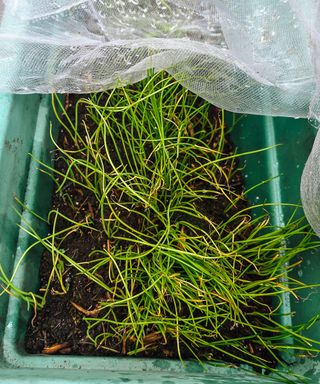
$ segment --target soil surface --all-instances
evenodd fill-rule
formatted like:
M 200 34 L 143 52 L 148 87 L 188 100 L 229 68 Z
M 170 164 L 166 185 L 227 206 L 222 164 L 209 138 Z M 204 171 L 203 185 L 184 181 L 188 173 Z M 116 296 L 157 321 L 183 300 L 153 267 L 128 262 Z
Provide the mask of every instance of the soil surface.
M 54 280 L 51 286 L 44 308 L 38 312 L 36 317 L 30 320 L 27 330 L 25 345 L 28 353 L 87 355 L 111 355 L 124 356 L 128 354 L 133 347 L 132 343 L 128 340 L 109 339 L 107 347 L 112 347 L 115 353 L 103 348 L 96 348 L 87 337 L 87 324 L 82 318 L 86 315 L 94 314 L 101 300 L 106 298 L 106 291 L 72 268 L 66 268 L 63 275 L 64 283 L 68 288 L 67 293 L 62 294 L 60 283 Z M 86 190 L 70 184 L 66 184 L 64 190 L 72 198 L 72 204 L 60 193 L 53 193 L 52 206 L 68 217 L 80 221 L 88 215 L 93 219 L 96 228 L 102 230 L 94 232 L 85 228 L 68 237 L 68 242 L 63 246 L 68 248 L 68 255 L 79 262 L 86 261 L 90 252 L 95 249 L 107 247 L 109 243 L 99 219 L 98 208 L 95 197 Z M 221 196 L 214 204 L 211 200 L 199 202 L 198 209 L 215 222 L 224 221 L 237 210 L 240 210 L 247 206 L 247 201 L 242 201 L 226 214 L 225 209 L 229 204 L 228 198 Z M 156 347 L 143 352 L 138 356 L 168 358 L 177 358 L 176 341 L 168 339 L 167 345 L 159 342 Z M 46 285 L 52 269 L 52 257 L 48 252 L 44 252 L 41 263 L 40 272 L 40 293 Z M 250 329 L 243 327 L 236 327 L 232 324 L 226 322 L 222 332 L 225 338 L 241 338 L 251 333 Z M 275 365 L 274 358 L 261 346 L 248 341 L 247 349 L 255 355 L 264 357 L 269 360 L 270 367 Z M 213 350 L 200 351 L 199 355 L 234 363 L 239 363 L 226 355 Z M 242 175 L 238 170 L 230 182 L 230 188 L 239 194 L 243 191 Z M 67 149 L 71 149 L 70 141 L 65 130 L 61 128 L 58 141 L 60 146 Z M 54 158 L 55 168 L 64 174 L 67 170 L 66 162 L 59 155 Z M 80 96 L 68 95 L 66 107 L 69 115 L 73 115 L 75 102 Z M 89 121 L 84 106 L 79 112 L 79 121 L 83 120 L 90 129 L 95 129 L 94 123 Z M 182 347 L 181 354 L 184 359 L 193 358 L 188 349 Z M 60 218 L 57 223 L 57 230 L 71 225 Z M 228 139 L 223 153 L 232 153 L 233 149 L 232 145 Z M 219 113 L 218 109 L 211 107 L 212 119 L 216 119 Z M 256 311 L 266 312 L 267 305 L 259 307 L 255 307 Z M 237 164 L 226 161 L 224 166 L 236 168 Z M 132 216 L 127 215 L 126 220 L 132 224 L 136 219 Z M 102 324 L 100 330 L 97 326 L 93 331 L 97 335 L 103 331 Z M 150 340 L 152 337 L 152 330 L 150 330 Z M 253 324 L 256 319 L 252 318 Z M 252 303 L 251 312 L 254 307 Z

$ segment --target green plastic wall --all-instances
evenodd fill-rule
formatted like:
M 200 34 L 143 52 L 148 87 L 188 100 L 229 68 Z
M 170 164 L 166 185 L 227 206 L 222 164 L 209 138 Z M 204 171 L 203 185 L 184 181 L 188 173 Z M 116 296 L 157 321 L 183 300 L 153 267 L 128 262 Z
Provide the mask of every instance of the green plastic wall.
M 14 197 L 23 201 L 28 173 L 30 158 L 28 155 L 32 148 L 33 139 L 40 100 L 40 96 L 37 95 L 28 97 L 13 95 L 0 95 L 0 173 L 1 177 L 0 186 L 0 254 L 1 266 L 7 274 L 11 273 L 14 258 L 16 251 L 16 245 L 18 234 L 18 216 L 14 210 Z M 3 339 L 4 324 L 5 324 L 8 296 L 4 295 L 0 297 L 0 338 Z M 15 205 L 16 209 L 21 210 L 18 205 Z
M 27 355 L 23 348 L 26 325 L 30 315 L 26 305 L 13 297 L 2 295 L 0 299 L 0 339 L 1 343 L 0 366 L 0 383 L 133 383 L 189 384 L 258 383 L 271 383 L 279 380 L 268 376 L 259 375 L 247 368 L 238 368 L 222 364 L 218 365 L 200 364 L 190 361 L 183 365 L 178 361 L 133 358 L 58 356 Z M 13 266 L 31 242 L 30 237 L 16 226 L 20 219 L 13 209 L 15 194 L 24 200 L 26 206 L 45 217 L 49 209 L 52 185 L 48 177 L 39 171 L 38 164 L 26 154 L 31 151 L 34 157 L 46 162 L 50 162 L 52 149 L 49 137 L 50 120 L 52 121 L 50 96 L 2 96 L 6 102 L 0 105 L 4 112 L 0 120 L 0 167 L 2 178 L 0 190 L 0 241 L 1 263 L 9 274 L 13 270 Z M 245 116 L 227 114 L 228 126 L 235 125 L 232 135 L 239 152 L 248 151 L 270 146 L 270 150 L 247 156 L 243 161 L 245 182 L 248 188 L 265 179 L 273 178 L 271 182 L 262 185 L 248 194 L 252 202 L 299 202 L 299 184 L 301 173 L 315 135 L 315 129 L 304 120 L 265 117 Z M 306 293 L 298 303 L 285 296 L 283 311 L 287 312 L 292 308 L 297 314 L 285 317 L 285 322 L 296 324 L 319 311 L 319 293 L 317 289 Z M 24 260 L 15 277 L 14 282 L 24 289 L 36 291 L 39 261 L 41 249 L 37 249 Z M 317 383 L 320 379 L 320 362 L 316 359 L 306 359 L 302 357 L 292 365 L 292 371 L 310 378 L 311 382 Z M 310 282 L 319 282 L 320 278 L 318 272 L 319 254 L 302 255 L 306 259 L 297 273 L 300 279 Z M 275 224 L 282 225 L 291 211 L 278 206 L 273 209 L 273 219 Z M 28 221 L 35 225 L 39 225 L 27 209 L 23 212 L 22 221 Z M 319 339 L 319 327 L 316 323 L 310 335 Z M 46 226 L 39 226 L 40 231 L 47 232 Z

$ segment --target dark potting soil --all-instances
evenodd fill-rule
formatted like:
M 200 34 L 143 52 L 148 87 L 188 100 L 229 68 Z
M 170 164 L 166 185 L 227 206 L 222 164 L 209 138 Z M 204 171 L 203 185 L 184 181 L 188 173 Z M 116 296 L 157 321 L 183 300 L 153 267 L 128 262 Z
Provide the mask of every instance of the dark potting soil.
M 99 303 L 107 298 L 105 290 L 71 267 L 65 270 L 63 276 L 67 292 L 62 294 L 59 281 L 53 280 L 43 309 L 30 319 L 27 329 L 25 345 L 27 353 L 42 354 L 103 355 L 126 356 L 134 347 L 134 343 L 124 338 L 119 344 L 118 338 L 109 338 L 105 346 L 117 351 L 113 353 L 104 348 L 94 346 L 87 336 L 87 325 L 83 318 L 85 316 L 96 316 Z M 109 241 L 102 227 L 99 217 L 97 202 L 94 196 L 87 190 L 71 184 L 65 184 L 64 191 L 72 198 L 72 204 L 60 193 L 53 193 L 52 207 L 67 216 L 80 222 L 89 214 L 98 231 L 93 231 L 84 228 L 80 231 L 75 232 L 67 238 L 68 255 L 78 262 L 88 261 L 88 253 L 95 249 L 102 249 L 108 247 Z M 248 203 L 242 200 L 226 214 L 225 209 L 229 204 L 227 197 L 220 195 L 219 200 L 203 199 L 198 202 L 197 208 L 210 219 L 214 222 L 223 222 L 237 211 L 247 207 Z M 159 342 L 154 343 L 153 348 L 140 352 L 138 356 L 166 358 L 178 358 L 176 340 L 169 337 L 166 344 Z M 40 273 L 40 293 L 46 287 L 52 268 L 52 255 L 45 251 L 41 259 Z M 247 327 L 234 327 L 233 323 L 226 322 L 220 331 L 226 339 L 231 338 L 243 338 L 253 332 Z M 247 348 L 253 355 L 260 356 L 269 361 L 268 365 L 272 367 L 276 365 L 274 357 L 262 346 L 247 341 Z M 214 350 L 202 349 L 195 353 L 199 356 L 208 356 L 212 359 L 238 364 L 239 362 L 227 355 Z M 241 172 L 237 170 L 230 181 L 230 189 L 240 195 L 243 190 L 243 182 Z M 61 127 L 58 141 L 61 148 L 72 149 L 71 143 L 65 130 Z M 84 121 L 89 129 L 95 129 L 95 124 L 89 120 L 84 107 L 82 103 L 79 112 L 79 121 Z M 56 155 L 54 162 L 55 168 L 63 174 L 67 171 L 67 165 L 61 156 Z M 75 102 L 80 96 L 68 95 L 66 105 L 69 115 L 73 117 Z M 272 303 L 264 301 L 266 305 L 258 306 L 253 302 L 249 312 L 267 312 Z M 63 229 L 70 226 L 70 223 L 60 218 L 56 224 L 56 230 Z M 184 359 L 193 358 L 189 350 L 181 344 L 181 354 Z M 225 155 L 233 153 L 233 146 L 228 137 L 224 150 Z M 102 325 L 94 328 L 90 334 L 93 338 L 105 330 Z M 212 106 L 211 113 L 211 119 L 217 119 L 220 111 Z M 135 223 L 135 216 L 130 214 L 124 219 L 131 225 Z M 226 160 L 224 164 L 226 168 L 236 168 L 237 164 Z M 149 337 L 151 341 L 154 335 L 150 328 Z M 212 189 L 215 187 L 206 185 L 205 189 Z M 239 357 L 249 358 L 239 353 Z M 256 321 L 252 316 L 252 324 Z M 119 317 L 126 315 L 119 313 Z M 63 179 L 58 176 L 59 182 Z M 123 312 L 123 307 L 118 309 Z M 230 347 L 230 353 L 234 352 Z

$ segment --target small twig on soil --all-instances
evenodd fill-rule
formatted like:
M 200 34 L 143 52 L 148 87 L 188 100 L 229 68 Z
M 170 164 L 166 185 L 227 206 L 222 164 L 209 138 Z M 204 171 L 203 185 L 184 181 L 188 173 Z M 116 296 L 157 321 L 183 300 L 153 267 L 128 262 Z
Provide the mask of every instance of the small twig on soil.
M 53 354 L 67 348 L 68 347 L 68 343 L 66 341 L 65 343 L 61 343 L 53 344 L 52 346 L 43 348 L 42 353 L 45 354 Z
M 71 301 L 70 302 L 72 305 L 74 307 L 80 312 L 89 317 L 93 317 L 99 314 L 99 313 L 101 309 L 99 305 L 97 305 L 95 309 L 91 310 L 87 310 L 82 307 L 79 305 Z
M 95 217 L 94 212 L 92 206 L 90 202 L 88 204 L 88 209 L 89 207 L 90 214 L 93 220 Z
M 122 346 L 121 353 L 124 355 L 126 355 L 127 351 L 126 350 L 126 337 L 125 334 L 122 340 Z
M 162 338 L 162 335 L 159 334 L 155 332 L 149 334 L 144 337 L 143 338 L 143 343 L 146 345 L 150 345 L 158 341 Z

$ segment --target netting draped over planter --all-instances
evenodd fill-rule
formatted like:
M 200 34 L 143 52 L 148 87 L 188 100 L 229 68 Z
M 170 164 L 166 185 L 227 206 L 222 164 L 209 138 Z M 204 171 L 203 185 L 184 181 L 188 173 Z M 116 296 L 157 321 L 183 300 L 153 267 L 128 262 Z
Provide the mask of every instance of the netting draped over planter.
M 62 92 L 78 93 L 99 91 L 142 79 L 150 68 L 168 71 L 186 87 L 216 105 L 235 112 L 315 118 L 320 119 L 320 55 L 319 38 L 320 4 L 318 0 L 4 0 L 0 10 L 0 91 L 23 93 L 39 93 Z M 320 203 L 317 199 L 318 195 L 320 174 L 319 137 L 305 170 L 302 186 L 302 195 L 309 220 L 320 234 Z

